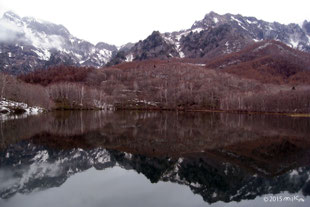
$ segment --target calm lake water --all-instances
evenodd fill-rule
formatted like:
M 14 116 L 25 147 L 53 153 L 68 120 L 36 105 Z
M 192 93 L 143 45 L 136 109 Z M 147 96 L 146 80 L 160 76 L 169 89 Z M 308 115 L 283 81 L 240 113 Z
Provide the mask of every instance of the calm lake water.
M 310 118 L 294 118 L 281 116 L 259 115 L 246 115 L 215 113 L 138 112 L 61 112 L 1 121 L 0 128 L 0 207 L 42 207 L 68 207 L 105 206 L 118 207 L 127 206 L 131 207 L 162 206 L 192 207 L 205 206 L 310 206 Z

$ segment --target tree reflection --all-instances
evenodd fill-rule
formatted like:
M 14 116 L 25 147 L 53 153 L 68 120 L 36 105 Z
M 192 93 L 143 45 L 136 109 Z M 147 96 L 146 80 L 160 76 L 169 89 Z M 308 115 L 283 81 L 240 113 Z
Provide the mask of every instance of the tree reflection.
M 71 175 L 94 167 L 99 170 L 103 170 L 109 167 L 119 166 L 125 169 L 132 169 L 144 175 L 153 183 L 161 181 L 172 182 L 189 186 L 193 193 L 201 195 L 207 203 L 213 203 L 219 201 L 229 202 L 255 198 L 267 194 L 275 194 L 285 191 L 292 193 L 302 192 L 306 197 L 310 192 L 310 163 L 309 159 L 310 145 L 308 138 L 310 131 L 310 120 L 305 118 L 280 117 L 263 115 L 251 115 L 207 113 L 141 112 L 130 111 L 113 113 L 95 112 L 62 112 L 6 121 L 1 124 L 0 172 L 7 175 L 0 186 L 0 198 L 8 198 L 14 196 L 17 192 L 28 193 L 37 190 L 59 186 L 67 180 Z

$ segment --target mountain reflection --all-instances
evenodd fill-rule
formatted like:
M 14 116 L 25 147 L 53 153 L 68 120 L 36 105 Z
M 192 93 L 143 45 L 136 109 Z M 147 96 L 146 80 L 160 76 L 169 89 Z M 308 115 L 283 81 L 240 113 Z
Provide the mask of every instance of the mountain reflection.
M 0 172 L 0 197 L 4 199 L 11 198 L 17 193 L 29 193 L 54 187 L 60 187 L 71 175 L 94 167 L 98 170 L 119 166 L 125 169 L 132 169 L 144 175 L 153 183 L 161 181 L 177 183 L 188 186 L 193 193 L 201 195 L 206 202 L 211 203 L 219 201 L 227 202 L 254 199 L 258 196 L 269 194 L 277 194 L 284 191 L 291 193 L 301 193 L 305 196 L 310 195 L 310 142 L 309 138 L 310 130 L 310 119 L 259 115 L 246 115 L 210 113 L 140 112 L 117 112 L 113 113 L 95 112 L 59 112 L 30 117 L 24 119 L 10 120 L 1 123 Z

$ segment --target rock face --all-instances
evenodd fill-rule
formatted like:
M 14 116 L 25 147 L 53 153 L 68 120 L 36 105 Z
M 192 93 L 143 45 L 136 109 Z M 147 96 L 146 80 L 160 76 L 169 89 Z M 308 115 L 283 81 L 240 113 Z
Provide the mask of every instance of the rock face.
M 13 74 L 27 73 L 36 69 L 41 69 L 60 64 L 80 66 L 87 66 L 100 67 L 106 64 L 111 57 L 113 52 L 117 50 L 116 46 L 101 42 L 95 45 L 75 37 L 63 26 L 39 20 L 29 17 L 22 18 L 12 12 L 6 12 L 0 20 L 0 29 L 1 33 L 0 38 L 0 66 L 1 70 Z
M 146 39 L 137 43 L 132 49 L 122 54 L 122 61 L 130 61 L 138 59 L 153 58 L 155 57 L 164 59 L 168 57 L 186 58 L 200 58 L 209 59 L 221 55 L 239 51 L 250 43 L 266 40 L 277 40 L 295 49 L 303 51 L 310 52 L 310 23 L 305 21 L 302 26 L 295 24 L 286 25 L 275 22 L 272 23 L 256 19 L 255 17 L 246 17 L 239 15 L 235 15 L 229 14 L 221 15 L 211 12 L 201 20 L 194 23 L 190 29 L 169 33 L 160 34 L 156 31 Z M 149 47 L 142 47 L 146 45 L 154 46 L 150 55 Z M 146 54 L 141 58 L 141 54 Z M 153 38 L 156 34 L 157 38 Z
M 115 57 L 111 60 L 109 64 L 113 65 L 126 61 L 126 62 L 130 62 L 136 60 L 143 60 L 155 58 L 165 59 L 178 56 L 178 52 L 174 45 L 174 42 L 167 41 L 165 37 L 161 35 L 158 31 L 154 31 L 153 33 L 144 40 L 137 43 L 128 50 L 123 50 L 118 52 Z

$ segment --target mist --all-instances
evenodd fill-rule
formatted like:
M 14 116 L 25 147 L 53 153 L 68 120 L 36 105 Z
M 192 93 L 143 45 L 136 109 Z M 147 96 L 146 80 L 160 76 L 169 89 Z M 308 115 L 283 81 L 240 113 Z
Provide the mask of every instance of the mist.
M 20 40 L 20 39 L 22 35 L 22 31 L 17 26 L 10 23 L 6 21 L 1 20 L 0 23 L 0 42 L 6 42 L 4 43 L 13 42 Z

